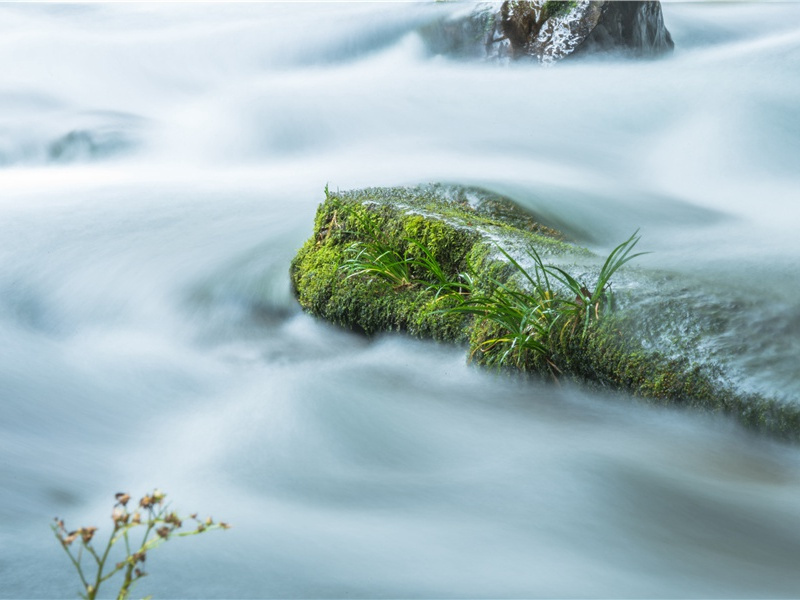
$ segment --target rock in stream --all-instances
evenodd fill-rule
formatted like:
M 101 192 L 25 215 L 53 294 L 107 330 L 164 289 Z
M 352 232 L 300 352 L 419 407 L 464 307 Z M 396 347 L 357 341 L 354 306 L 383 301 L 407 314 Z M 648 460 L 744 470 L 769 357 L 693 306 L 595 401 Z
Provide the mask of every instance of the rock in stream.
M 545 65 L 573 57 L 603 54 L 614 54 L 631 57 L 654 58 L 671 52 L 675 46 L 664 22 L 660 1 L 621 1 L 599 0 L 568 1 L 540 0 L 507 0 L 501 3 L 484 2 L 427 27 L 421 33 L 432 53 L 465 58 L 481 58 L 491 60 L 535 60 Z

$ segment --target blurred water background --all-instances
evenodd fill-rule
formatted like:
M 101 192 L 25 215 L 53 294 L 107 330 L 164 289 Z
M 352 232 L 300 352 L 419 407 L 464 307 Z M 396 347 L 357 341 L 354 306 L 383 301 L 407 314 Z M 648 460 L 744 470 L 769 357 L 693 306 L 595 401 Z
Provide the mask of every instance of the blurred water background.
M 464 350 L 390 335 L 369 341 L 303 315 L 289 293 L 288 263 L 310 231 L 323 189 L 442 181 L 478 185 L 507 194 L 600 253 L 641 227 L 644 267 L 684 282 L 689 292 L 730 297 L 732 332 L 717 339 L 712 354 L 729 365 L 743 386 L 791 400 L 797 398 L 800 327 L 800 202 L 800 5 L 793 3 L 666 3 L 663 14 L 677 46 L 673 57 L 653 62 L 594 60 L 545 68 L 457 62 L 428 54 L 417 29 L 460 7 L 427 3 L 124 4 L 4 4 L 0 6 L 0 508 L 0 597 L 76 597 L 78 581 L 48 528 L 53 515 L 108 531 L 113 493 L 162 488 L 183 512 L 198 510 L 235 523 L 232 531 L 172 542 L 155 553 L 137 593 L 166 597 L 564 597 L 585 596 L 796 597 L 800 588 L 800 454 L 796 448 L 753 435 L 729 421 L 578 389 L 500 379 L 465 365 Z

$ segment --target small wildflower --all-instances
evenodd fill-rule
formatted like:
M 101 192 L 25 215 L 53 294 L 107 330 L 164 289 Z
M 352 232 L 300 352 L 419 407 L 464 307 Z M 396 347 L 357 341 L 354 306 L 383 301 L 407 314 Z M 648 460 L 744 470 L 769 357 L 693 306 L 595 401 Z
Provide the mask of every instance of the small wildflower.
M 154 505 L 154 500 L 151 496 L 145 495 L 140 500 L 139 505 L 143 508 L 149 509 L 150 508 Z
M 164 499 L 166 495 L 158 489 L 155 489 L 152 495 L 153 500 L 157 503 L 161 503 Z
M 169 527 L 165 526 L 164 526 L 157 529 L 156 532 L 159 537 L 166 539 L 171 531 Z
M 219 525 L 222 529 L 226 529 L 226 530 L 231 528 L 231 525 L 225 522 L 220 522 Z
M 132 514 L 131 519 L 131 523 L 134 524 L 141 524 L 141 516 L 139 512 L 136 512 Z
M 115 497 L 118 503 L 123 506 L 127 506 L 126 505 L 130 499 L 130 495 L 126 493 L 116 493 Z
M 210 515 L 206 520 L 205 523 L 207 526 L 211 526 L 213 524 L 213 520 Z

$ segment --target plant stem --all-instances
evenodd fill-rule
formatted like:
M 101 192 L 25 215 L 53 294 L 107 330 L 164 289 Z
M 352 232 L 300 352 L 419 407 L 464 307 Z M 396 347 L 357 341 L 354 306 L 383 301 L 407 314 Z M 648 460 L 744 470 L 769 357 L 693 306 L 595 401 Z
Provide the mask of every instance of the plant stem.
M 108 556 L 114 542 L 114 537 L 112 533 L 109 539 L 102 557 L 101 559 L 97 559 L 97 556 L 93 549 L 89 548 L 89 549 L 98 561 L 98 569 L 94 587 L 90 592 L 89 595 L 90 600 L 94 600 L 96 597 L 103 579 L 103 570 Z
M 58 535 L 57 529 L 53 528 L 54 533 L 59 541 L 61 546 L 64 550 L 67 555 L 78 573 L 84 588 L 88 590 L 88 584 L 83 573 L 79 562 L 73 556 L 68 547 Z

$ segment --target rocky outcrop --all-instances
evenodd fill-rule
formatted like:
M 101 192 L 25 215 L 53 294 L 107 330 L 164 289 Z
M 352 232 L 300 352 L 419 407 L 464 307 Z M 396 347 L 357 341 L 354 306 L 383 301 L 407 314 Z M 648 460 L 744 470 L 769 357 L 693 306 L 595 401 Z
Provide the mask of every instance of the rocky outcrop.
M 672 51 L 674 47 L 674 42 L 664 23 L 660 2 L 654 1 L 641 2 L 625 1 L 596 2 L 603 5 L 597 23 L 576 49 L 573 55 L 620 51 L 639 57 L 656 57 Z
M 659 279 L 658 287 L 639 271 L 629 287 L 641 299 L 624 300 L 620 293 L 626 287 L 625 278 L 615 276 L 619 306 L 593 321 L 589 328 L 560 325 L 546 328 L 538 338 L 546 353 L 514 351 L 518 337 L 479 311 L 447 310 L 471 303 L 475 306 L 503 285 L 503 297 L 512 299 L 499 311 L 504 315 L 514 313 L 516 300 L 541 279 L 521 278 L 519 267 L 533 248 L 552 265 L 554 261 L 580 274 L 581 281 L 593 280 L 592 254 L 563 240 L 559 233 L 539 223 L 507 199 L 479 189 L 454 186 L 425 186 L 418 188 L 377 188 L 334 193 L 326 190 L 326 198 L 317 211 L 313 233 L 292 262 L 290 273 L 294 293 L 303 309 L 331 323 L 369 335 L 393 331 L 467 346 L 470 359 L 477 364 L 624 391 L 651 402 L 668 403 L 731 415 L 746 426 L 786 439 L 800 441 L 800 405 L 741 391 L 709 357 L 692 356 L 691 347 L 684 347 L 685 331 L 706 331 L 694 317 L 703 311 L 703 304 L 688 306 L 684 289 L 672 290 Z M 681 326 L 682 334 L 673 337 L 668 330 L 677 313 L 669 307 L 674 301 L 692 315 L 691 327 Z M 523 334 L 530 332 L 537 313 L 533 304 L 521 313 L 526 324 Z M 398 264 L 411 265 L 402 278 L 393 269 Z M 459 283 L 445 289 L 436 277 Z M 648 320 L 659 332 L 657 336 L 648 334 Z M 461 274 L 470 273 L 469 282 Z M 427 265 L 437 264 L 436 272 Z
M 480 2 L 467 12 L 458 14 L 426 28 L 422 34 L 432 52 L 466 58 L 474 57 L 515 60 L 532 58 L 545 65 L 568 58 L 593 54 L 614 54 L 637 57 L 656 57 L 672 51 L 674 44 L 664 23 L 660 1 L 623 1 L 601 0 L 566 1 L 548 0 L 507 0 L 501 4 Z

